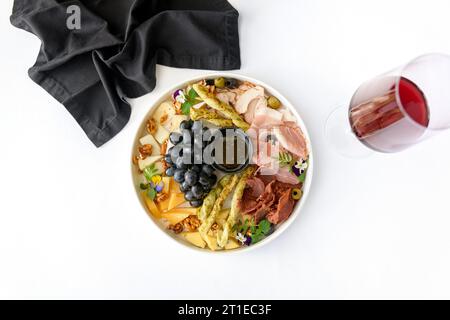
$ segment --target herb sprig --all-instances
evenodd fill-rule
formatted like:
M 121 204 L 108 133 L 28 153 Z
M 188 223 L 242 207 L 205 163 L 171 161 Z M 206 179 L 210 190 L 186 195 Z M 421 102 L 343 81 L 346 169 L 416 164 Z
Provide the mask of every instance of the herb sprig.
M 261 241 L 271 233 L 272 229 L 272 224 L 266 219 L 262 220 L 257 225 L 253 222 L 247 219 L 241 224 L 235 226 L 234 230 L 238 233 L 248 237 L 247 233 L 250 231 L 251 244 L 255 244 Z
M 185 95 L 185 101 L 181 106 L 181 110 L 184 115 L 189 115 L 191 107 L 198 103 L 199 102 L 198 97 L 199 97 L 196 91 L 192 88 L 191 88 L 188 93 L 186 97 Z
M 156 199 L 157 193 L 157 192 L 154 185 L 152 185 L 152 178 L 160 174 L 159 170 L 156 168 L 155 164 L 152 164 L 144 169 L 143 172 L 144 176 L 148 183 L 147 184 L 143 183 L 140 184 L 140 188 L 145 191 L 147 191 L 147 196 L 152 200 Z
M 278 160 L 281 166 L 283 167 L 292 166 L 294 162 L 294 158 L 293 158 L 292 154 L 291 154 L 287 152 L 280 152 L 278 158 Z
M 256 226 L 252 226 L 250 230 L 251 230 L 252 236 L 251 236 L 253 244 L 257 243 L 264 239 L 270 233 L 272 226 L 270 222 L 266 219 L 264 219 Z
M 143 173 L 145 177 L 148 182 L 152 182 L 152 178 L 157 175 L 161 173 L 159 171 L 156 167 L 155 164 L 153 164 L 147 167 L 143 170 Z

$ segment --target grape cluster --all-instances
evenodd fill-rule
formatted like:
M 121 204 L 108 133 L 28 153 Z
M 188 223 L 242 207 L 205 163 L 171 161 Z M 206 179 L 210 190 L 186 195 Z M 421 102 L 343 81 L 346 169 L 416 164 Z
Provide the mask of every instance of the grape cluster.
M 176 132 L 171 133 L 169 139 L 174 146 L 170 148 L 165 156 L 165 161 L 169 166 L 166 171 L 166 175 L 173 178 L 180 185 L 180 189 L 184 194 L 186 201 L 188 201 L 192 207 L 199 207 L 203 204 L 203 200 L 217 182 L 217 178 L 214 168 L 210 165 L 203 163 L 202 158 L 203 150 L 212 142 L 204 138 L 207 130 L 201 121 L 185 120 L 180 125 L 180 133 Z M 184 161 L 187 159 L 191 161 Z

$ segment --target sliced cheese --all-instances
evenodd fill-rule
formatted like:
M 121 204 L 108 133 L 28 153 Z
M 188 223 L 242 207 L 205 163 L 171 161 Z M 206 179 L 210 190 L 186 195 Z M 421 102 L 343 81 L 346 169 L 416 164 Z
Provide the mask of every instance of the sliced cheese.
M 168 128 L 170 132 L 174 132 L 179 131 L 179 127 L 182 121 L 189 120 L 189 117 L 184 115 L 175 115 L 171 117 L 168 126 Z
M 139 140 L 142 145 L 146 145 L 147 144 L 152 146 L 152 152 L 151 156 L 156 156 L 161 155 L 161 150 L 160 146 L 158 142 L 154 137 L 153 135 L 149 134 L 143 137 Z
M 176 115 L 176 110 L 172 103 L 173 102 L 166 101 L 161 104 L 155 111 L 152 116 L 156 121 L 158 123 L 162 125 L 163 125 L 167 124 L 172 117 Z
M 161 161 L 157 161 L 159 162 L 154 163 L 155 167 L 158 171 L 159 174 L 163 174 L 164 172 L 164 166 L 162 162 Z
M 216 250 L 220 249 L 217 243 L 217 241 L 216 237 L 208 235 L 205 240 L 207 240 L 204 242 L 206 242 L 208 246 L 212 251 L 216 251 Z
M 186 202 L 185 197 L 184 199 L 184 194 L 180 193 L 171 193 L 170 197 L 168 210 L 170 211 L 171 210 L 177 207 Z
M 155 134 L 154 135 L 155 140 L 160 144 L 163 144 L 169 137 L 170 133 L 167 129 L 162 126 L 159 126 Z
M 148 157 L 145 159 L 139 159 L 138 162 L 139 169 L 142 171 L 147 167 L 153 164 L 155 164 L 156 167 L 161 170 L 160 172 L 162 173 L 162 170 L 163 168 L 161 163 L 160 169 L 156 163 L 162 159 L 162 156 L 160 155 L 157 156 L 152 156 Z
M 170 191 L 171 181 L 172 178 L 168 177 L 164 177 L 163 176 L 162 181 L 164 185 L 164 189 L 163 187 L 162 193 L 169 194 Z
M 190 207 L 188 208 L 175 208 L 170 210 L 165 213 L 169 214 L 184 214 L 193 215 L 197 215 L 197 209 L 195 208 Z
M 142 196 L 147 207 L 152 216 L 158 219 L 162 218 L 161 217 L 161 213 L 159 209 L 156 205 L 154 201 L 152 200 L 144 193 L 143 191 Z
M 171 181 L 170 188 L 171 192 L 176 193 L 181 193 L 181 191 L 179 187 L 180 187 L 178 183 L 172 178 Z
M 187 233 L 182 233 L 182 236 L 189 242 L 195 246 L 199 247 L 200 248 L 204 248 L 206 247 L 206 243 L 202 238 L 199 232 L 185 232 Z
M 226 250 L 230 250 L 237 249 L 241 247 L 237 241 L 233 239 L 230 239 L 226 245 L 225 248 Z
M 158 202 L 158 207 L 160 211 L 166 213 L 167 209 L 168 210 L 170 198 L 168 196 L 168 198 L 162 201 Z
M 170 224 L 174 225 L 179 223 L 189 217 L 189 214 L 181 214 L 183 213 L 175 214 L 164 213 L 161 215 L 162 219 L 163 219 L 167 220 Z

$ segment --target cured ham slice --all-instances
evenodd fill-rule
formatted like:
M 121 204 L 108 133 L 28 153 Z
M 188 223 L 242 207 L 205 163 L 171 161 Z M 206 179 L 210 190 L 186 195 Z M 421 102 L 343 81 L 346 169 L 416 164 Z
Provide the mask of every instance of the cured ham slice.
M 298 182 L 298 178 L 290 171 L 288 167 L 283 167 L 278 170 L 275 176 L 278 181 L 289 184 L 297 184 Z
M 249 106 L 252 101 L 259 98 L 264 97 L 264 88 L 260 87 L 261 86 L 257 86 L 249 89 L 239 97 L 236 103 L 235 108 L 238 113 L 243 114 L 247 112 Z
M 275 210 L 273 210 L 267 214 L 267 218 L 270 222 L 274 224 L 278 224 L 283 222 L 287 220 L 293 211 L 293 210 L 295 203 L 292 199 L 291 196 L 291 190 L 286 190 L 281 196 L 278 201 L 278 203 Z
M 277 126 L 279 126 L 283 124 L 282 120 L 283 116 L 279 111 L 269 108 L 267 106 L 265 107 L 258 108 L 255 110 L 255 114 L 252 125 L 258 128 L 273 128 Z
M 266 217 L 272 224 L 278 224 L 288 219 L 293 210 L 295 203 L 291 196 L 293 188 L 299 187 L 299 184 L 292 184 L 282 183 L 274 179 L 274 176 L 267 177 L 259 176 L 251 179 L 247 182 L 247 186 L 244 192 L 243 197 L 238 204 L 242 214 L 249 217 L 257 223 Z
M 307 148 L 305 139 L 301 130 L 295 123 L 286 122 L 285 125 L 278 127 L 274 129 L 274 133 L 281 146 L 292 154 L 297 156 L 302 159 L 307 159 Z
M 257 198 L 263 194 L 265 189 L 265 185 L 263 181 L 259 178 L 258 177 L 254 177 L 252 178 L 247 180 L 247 185 L 248 187 L 251 191 L 251 196 L 254 196 L 252 197 Z
M 260 97 L 251 101 L 249 105 L 247 110 L 244 115 L 245 119 L 246 122 L 251 124 L 254 122 L 255 114 L 257 110 L 267 108 L 267 101 L 264 97 Z
M 285 122 L 295 122 L 297 121 L 294 115 L 287 109 L 283 109 L 279 111 L 282 113 L 283 117 L 282 121 L 283 120 Z
M 229 91 L 225 92 L 220 92 L 216 94 L 217 99 L 223 103 L 231 105 L 233 105 L 236 103 L 237 97 L 237 93 Z

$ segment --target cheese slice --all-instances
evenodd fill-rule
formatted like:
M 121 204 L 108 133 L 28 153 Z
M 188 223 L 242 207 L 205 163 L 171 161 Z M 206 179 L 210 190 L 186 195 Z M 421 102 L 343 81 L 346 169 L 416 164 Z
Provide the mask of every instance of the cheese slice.
M 169 137 L 170 133 L 167 129 L 160 125 L 157 130 L 155 134 L 154 135 L 155 140 L 160 144 L 163 144 Z
M 189 217 L 189 214 L 181 214 L 183 213 L 175 214 L 164 213 L 161 215 L 162 219 L 163 219 L 167 220 L 170 224 L 174 225 L 181 222 L 182 221 Z
M 139 169 L 142 171 L 147 167 L 153 164 L 155 164 L 155 165 L 158 170 L 162 170 L 162 163 L 159 168 L 157 164 L 162 158 L 161 154 L 157 156 L 154 156 L 148 157 L 145 159 L 139 159 L 138 162 Z M 162 171 L 161 172 L 162 174 Z
M 155 111 L 152 116 L 158 123 L 163 125 L 167 124 L 172 117 L 176 115 L 176 110 L 172 103 L 170 101 L 166 101 L 161 104 Z
M 187 233 L 182 233 L 182 236 L 189 242 L 195 246 L 199 247 L 200 248 L 205 248 L 206 244 L 206 243 L 202 238 L 199 232 L 185 232 Z
M 206 238 L 206 241 L 205 241 L 210 249 L 213 251 L 219 250 L 220 249 L 217 243 L 217 238 L 213 236 L 209 236 L 209 234 Z
M 170 191 L 171 181 L 172 178 L 168 177 L 164 177 L 163 176 L 162 181 L 164 185 L 162 192 L 162 193 L 169 194 Z
M 178 208 L 170 209 L 172 210 L 165 212 L 168 214 L 184 214 L 193 215 L 197 215 L 197 208 L 187 207 L 189 208 Z
M 142 196 L 146 205 L 152 216 L 153 216 L 158 219 L 161 218 L 161 213 L 159 209 L 156 205 L 154 201 L 152 200 L 144 193 L 143 191 Z
M 179 127 L 182 121 L 189 120 L 188 116 L 182 115 L 175 115 L 171 117 L 168 126 L 168 128 L 170 132 L 175 132 L 179 131 Z
M 180 193 L 172 193 L 170 196 L 169 205 L 168 209 L 169 211 L 177 207 L 186 202 L 185 197 L 184 199 L 184 194 Z
M 147 145 L 147 144 L 152 146 L 152 152 L 151 156 L 157 156 L 161 155 L 161 150 L 160 146 L 158 142 L 154 137 L 153 135 L 149 134 L 140 139 L 139 142 L 140 140 L 141 145 Z
M 226 245 L 225 248 L 226 250 L 230 250 L 237 249 L 241 247 L 237 241 L 233 239 L 230 239 Z

